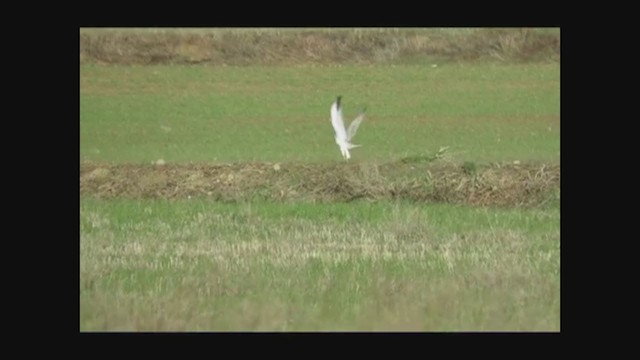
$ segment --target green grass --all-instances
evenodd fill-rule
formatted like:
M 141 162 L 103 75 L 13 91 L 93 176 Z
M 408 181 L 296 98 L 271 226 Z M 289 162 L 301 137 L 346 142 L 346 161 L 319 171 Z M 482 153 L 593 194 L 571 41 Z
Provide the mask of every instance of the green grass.
M 353 142 L 364 146 L 353 151 L 354 160 L 385 160 L 434 152 L 446 145 L 454 161 L 537 161 L 558 162 L 560 149 L 560 64 L 479 64 L 456 64 L 389 66 L 214 67 L 196 66 L 118 66 L 82 65 L 80 69 L 80 160 L 147 163 L 161 158 L 169 162 L 293 161 L 310 162 L 339 161 L 340 157 L 329 121 L 329 108 L 336 95 L 343 95 L 345 114 L 350 121 L 362 107 L 368 106 L 368 115 Z
M 255 203 L 226 204 L 204 201 L 119 200 L 105 201 L 86 198 L 80 202 L 80 327 L 82 331 L 103 330 L 236 331 L 361 330 L 476 331 L 495 330 L 515 331 L 560 330 L 560 264 L 559 209 L 487 209 L 441 205 L 421 206 L 409 203 L 291 204 Z

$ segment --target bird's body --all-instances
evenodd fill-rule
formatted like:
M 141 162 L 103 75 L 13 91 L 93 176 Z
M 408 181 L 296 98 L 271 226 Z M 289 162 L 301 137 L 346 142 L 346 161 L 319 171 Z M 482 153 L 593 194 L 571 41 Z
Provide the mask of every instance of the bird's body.
M 363 109 L 360 113 L 349 126 L 348 129 L 345 129 L 340 101 L 342 96 L 338 96 L 336 101 L 331 105 L 331 122 L 335 132 L 335 142 L 339 147 L 342 155 L 345 160 L 351 159 L 349 150 L 361 146 L 352 144 L 351 140 L 355 135 L 360 124 L 364 118 L 364 111 L 367 109 Z

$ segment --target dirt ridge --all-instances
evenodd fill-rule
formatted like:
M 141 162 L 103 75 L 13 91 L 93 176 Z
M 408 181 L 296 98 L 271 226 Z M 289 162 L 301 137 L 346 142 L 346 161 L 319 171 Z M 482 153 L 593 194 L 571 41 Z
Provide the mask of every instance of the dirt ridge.
M 236 201 L 251 200 L 337 202 L 359 200 L 401 199 L 419 202 L 437 202 L 492 206 L 535 206 L 559 199 L 560 177 L 560 165 L 543 163 L 503 164 L 498 163 L 482 165 L 426 164 L 398 161 L 386 163 L 322 163 L 318 164 L 280 163 L 192 164 L 171 164 L 157 165 L 117 164 L 84 162 L 80 164 L 80 195 L 101 198 L 157 198 L 170 199 L 205 198 L 220 201 Z

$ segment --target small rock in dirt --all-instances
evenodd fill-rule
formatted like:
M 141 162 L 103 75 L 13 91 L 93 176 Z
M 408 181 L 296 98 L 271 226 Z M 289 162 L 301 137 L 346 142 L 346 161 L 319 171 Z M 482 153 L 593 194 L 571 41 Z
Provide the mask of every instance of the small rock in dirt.
M 109 170 L 104 168 L 96 168 L 88 174 L 86 176 L 87 178 L 92 179 L 96 179 L 103 178 L 109 175 Z

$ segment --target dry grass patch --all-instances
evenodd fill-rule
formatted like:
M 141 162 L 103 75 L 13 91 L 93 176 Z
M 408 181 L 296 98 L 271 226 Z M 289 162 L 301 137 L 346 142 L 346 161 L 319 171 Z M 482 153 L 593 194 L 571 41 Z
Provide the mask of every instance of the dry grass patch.
M 205 63 L 218 65 L 295 64 L 329 64 L 344 63 L 371 64 L 390 63 L 419 58 L 443 58 L 457 60 L 472 60 L 487 58 L 502 61 L 521 61 L 558 60 L 560 52 L 560 33 L 541 29 L 481 29 L 250 29 L 242 31 L 231 29 L 192 31 L 167 30 L 159 31 L 85 29 L 80 31 L 80 62 L 116 64 L 182 64 Z
M 461 166 L 452 164 L 432 165 L 427 163 L 430 159 L 411 158 L 404 161 L 386 163 L 312 164 L 288 163 L 247 163 L 212 165 L 197 164 L 135 165 L 130 164 L 120 165 L 83 162 L 80 167 L 80 194 L 108 199 L 117 197 L 181 199 L 197 197 L 223 201 L 237 201 L 257 199 L 275 201 L 316 201 L 320 202 L 366 200 L 404 199 L 421 202 L 445 202 L 478 205 L 519 206 L 535 206 L 557 198 L 560 182 L 560 166 L 556 164 L 504 164 L 478 165 L 466 163 Z

